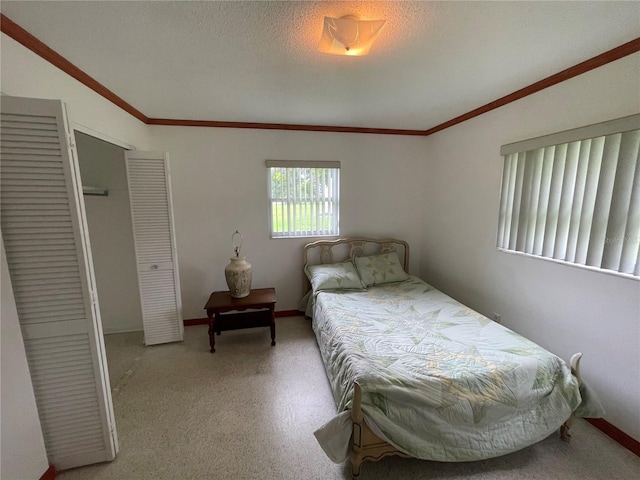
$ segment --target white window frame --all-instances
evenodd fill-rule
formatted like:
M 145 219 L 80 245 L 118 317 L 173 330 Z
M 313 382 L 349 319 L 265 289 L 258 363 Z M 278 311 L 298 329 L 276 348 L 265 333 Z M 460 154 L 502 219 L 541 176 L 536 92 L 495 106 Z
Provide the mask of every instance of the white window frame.
M 640 280 L 640 114 L 502 146 L 500 153 L 504 158 L 497 240 L 497 248 L 503 252 L 519 254 Z
M 340 161 L 301 161 L 267 160 L 266 164 L 268 177 L 268 220 L 270 238 L 294 238 L 339 236 L 340 184 Z M 322 179 L 321 183 L 312 181 L 305 191 L 305 198 L 299 198 L 300 189 L 296 187 L 296 170 L 314 169 Z M 281 231 L 275 231 L 274 202 L 280 204 L 276 211 L 280 213 L 280 218 L 293 218 L 294 222 Z M 273 169 L 279 169 L 287 181 L 281 184 L 280 191 L 272 191 L 272 181 Z M 305 214 L 309 216 L 311 220 L 308 224 L 297 223 L 295 212 L 298 207 L 306 209 Z M 330 223 L 325 222 L 328 216 Z

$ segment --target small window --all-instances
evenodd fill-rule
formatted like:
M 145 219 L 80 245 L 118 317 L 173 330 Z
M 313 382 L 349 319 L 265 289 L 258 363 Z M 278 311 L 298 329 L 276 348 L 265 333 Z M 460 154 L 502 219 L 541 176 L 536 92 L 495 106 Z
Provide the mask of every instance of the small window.
M 640 114 L 504 146 L 500 152 L 504 157 L 504 164 L 497 245 L 499 249 L 527 254 L 583 266 L 640 277 L 639 251 L 640 243 Z
M 272 238 L 295 237 L 334 236 L 339 234 L 339 212 L 340 162 L 322 161 L 284 161 L 268 160 L 266 164 L 268 171 L 269 218 L 270 235 Z

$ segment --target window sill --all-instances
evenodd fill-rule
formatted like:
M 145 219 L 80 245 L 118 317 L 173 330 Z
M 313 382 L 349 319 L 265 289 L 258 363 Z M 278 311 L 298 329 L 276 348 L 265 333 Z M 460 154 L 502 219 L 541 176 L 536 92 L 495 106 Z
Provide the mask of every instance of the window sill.
M 577 264 L 562 260 L 549 258 L 522 252 L 515 251 L 497 247 L 497 251 L 504 253 L 536 259 L 541 260 L 589 271 L 596 273 L 600 273 L 636 281 L 640 281 L 640 277 L 629 274 L 603 269 L 596 267 L 579 264 Z
M 284 235 L 276 235 L 270 234 L 270 239 L 310 239 L 319 238 L 323 239 L 330 238 L 335 237 L 333 238 L 338 238 L 340 234 L 335 234 L 331 233 L 333 234 L 328 234 L 324 235 L 320 234 L 310 235 L 300 235 L 296 236 Z

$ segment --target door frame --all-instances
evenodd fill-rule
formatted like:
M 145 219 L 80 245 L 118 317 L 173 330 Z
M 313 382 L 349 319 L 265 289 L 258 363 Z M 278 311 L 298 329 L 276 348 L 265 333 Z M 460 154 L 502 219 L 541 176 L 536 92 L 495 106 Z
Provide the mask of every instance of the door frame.
M 105 375 L 103 376 L 104 388 L 111 392 L 111 387 L 106 350 L 104 339 L 105 334 L 103 329 L 101 313 L 99 311 L 99 293 L 95 276 L 95 271 L 93 259 L 93 253 L 90 246 L 90 239 L 88 222 L 86 213 L 86 209 L 82 187 L 82 177 L 79 163 L 80 161 L 76 146 L 76 141 L 75 132 L 77 131 L 97 139 L 117 146 L 127 150 L 136 150 L 136 147 L 132 145 L 91 128 L 87 126 L 69 119 L 69 115 L 67 110 L 68 128 L 71 133 L 70 138 L 71 148 L 75 155 L 75 164 L 77 168 L 75 173 L 79 189 L 80 206 L 82 210 L 85 223 L 84 227 L 88 241 L 89 255 L 91 257 L 90 266 L 90 272 L 93 289 L 98 300 L 92 305 L 98 309 L 94 314 L 98 320 L 97 325 L 98 330 L 97 333 L 101 336 L 102 342 L 98 342 L 98 348 L 100 352 L 101 365 Z M 108 410 L 110 419 L 111 431 L 111 435 L 114 440 L 116 455 L 120 449 L 117 431 L 115 413 L 113 407 L 113 399 Z M 136 277 L 136 283 L 140 282 Z
M 137 150 L 137 147 L 103 133 L 99 131 L 75 121 L 69 121 L 70 125 L 73 132 L 78 131 L 85 134 L 106 142 L 120 147 L 126 150 Z
M 76 143 L 75 131 L 77 131 L 127 150 L 138 150 L 135 146 L 75 121 L 71 120 L 66 104 L 62 102 L 66 115 L 67 128 L 70 133 L 69 137 L 70 149 L 75 158 L 72 162 L 75 168 L 74 176 L 79 190 L 79 206 L 82 211 L 82 217 L 85 223 L 83 227 L 87 237 L 86 247 L 90 258 L 89 267 L 92 288 L 96 296 L 96 301 L 91 303 L 94 310 L 94 315 L 97 320 L 97 329 L 96 333 L 100 336 L 102 341 L 96 342 L 100 355 L 101 368 L 104 373 L 102 377 L 104 389 L 111 393 L 111 386 L 104 337 L 101 314 L 99 310 L 99 293 L 95 276 L 95 270 L 93 260 L 93 253 L 91 249 L 87 216 L 82 186 L 82 180 Z M 107 413 L 109 420 L 111 437 L 114 443 L 116 456 L 120 448 L 112 396 L 110 393 L 110 403 Z

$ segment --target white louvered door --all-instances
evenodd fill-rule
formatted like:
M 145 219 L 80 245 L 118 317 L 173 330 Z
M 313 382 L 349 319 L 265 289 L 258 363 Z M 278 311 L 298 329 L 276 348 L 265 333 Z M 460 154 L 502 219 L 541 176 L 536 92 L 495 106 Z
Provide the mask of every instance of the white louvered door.
M 151 345 L 183 340 L 183 324 L 171 195 L 168 156 L 163 152 L 129 151 L 125 153 L 134 238 L 143 321 L 145 344 Z
M 114 459 L 118 448 L 89 242 L 77 160 L 68 128 L 64 106 L 60 101 L 31 99 L 2 96 L 1 101 L 1 145 L 0 168 L 1 228 L 35 395 L 49 462 L 60 470 Z

